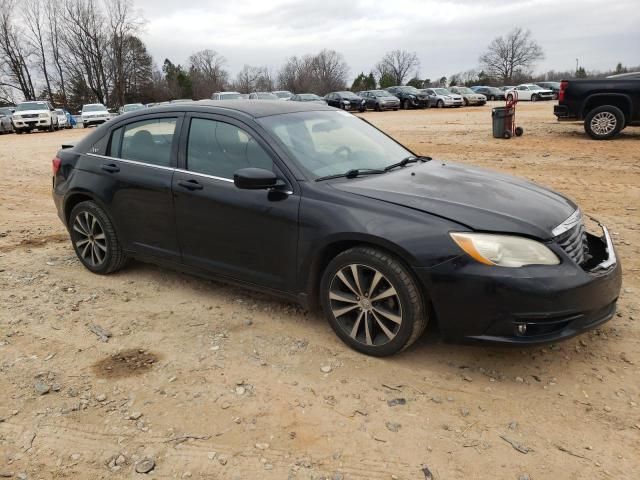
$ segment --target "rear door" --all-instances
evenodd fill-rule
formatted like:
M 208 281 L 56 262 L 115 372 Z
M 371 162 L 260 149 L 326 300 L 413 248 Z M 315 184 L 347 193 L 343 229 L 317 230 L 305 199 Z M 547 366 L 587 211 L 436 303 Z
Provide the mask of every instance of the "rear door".
M 177 229 L 184 263 L 239 280 L 283 291 L 292 291 L 296 281 L 295 270 L 297 252 L 299 193 L 293 183 L 286 178 L 284 171 L 275 154 L 263 140 L 246 124 L 225 116 L 195 113 L 185 120 L 188 124 L 182 137 L 180 166 L 173 179 L 173 184 Z M 289 184 L 283 191 L 253 190 L 240 190 L 233 184 L 234 171 L 250 167 L 272 170 Z
M 182 114 L 148 115 L 115 128 L 105 139 L 106 147 L 95 146 L 87 155 L 89 161 L 82 161 L 82 168 L 91 170 L 97 195 L 105 204 L 116 226 L 118 237 L 126 250 L 156 257 L 179 261 L 180 255 L 175 228 L 175 219 L 171 189 L 177 158 L 177 148 Z

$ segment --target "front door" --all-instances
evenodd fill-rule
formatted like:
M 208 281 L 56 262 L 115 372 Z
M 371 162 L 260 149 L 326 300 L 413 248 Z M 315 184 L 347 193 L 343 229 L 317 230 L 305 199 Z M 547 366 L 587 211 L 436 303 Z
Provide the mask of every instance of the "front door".
M 173 179 L 173 187 L 178 235 L 184 263 L 239 280 L 283 291 L 293 291 L 295 283 L 295 270 L 297 250 L 299 194 L 290 183 L 286 193 L 266 190 L 241 190 L 233 184 L 233 173 L 239 169 L 252 167 L 268 169 L 285 178 L 272 150 L 244 124 L 231 118 L 215 115 L 194 115 L 188 121 L 188 131 L 183 137 L 183 160 Z

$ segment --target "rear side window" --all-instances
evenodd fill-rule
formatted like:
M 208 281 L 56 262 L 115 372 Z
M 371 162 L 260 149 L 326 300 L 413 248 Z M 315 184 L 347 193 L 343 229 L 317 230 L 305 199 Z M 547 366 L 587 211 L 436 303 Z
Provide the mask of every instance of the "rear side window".
M 191 122 L 187 146 L 187 170 L 232 180 L 235 171 L 244 168 L 254 167 L 273 170 L 273 162 L 271 158 L 249 133 L 231 124 L 214 120 L 194 118 Z
M 172 145 L 177 122 L 177 118 L 161 118 L 134 122 L 114 130 L 112 135 L 110 149 L 110 156 L 128 160 L 132 160 L 159 166 L 170 166 L 171 160 Z

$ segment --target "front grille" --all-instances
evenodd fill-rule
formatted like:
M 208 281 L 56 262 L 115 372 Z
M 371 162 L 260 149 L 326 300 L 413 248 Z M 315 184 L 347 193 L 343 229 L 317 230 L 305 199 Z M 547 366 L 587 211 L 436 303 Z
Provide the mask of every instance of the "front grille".
M 25 118 L 38 118 L 39 115 L 37 114 L 23 114 L 22 117 Z
M 567 255 L 579 265 L 580 265 L 589 259 L 588 250 L 588 242 L 583 222 L 581 219 L 574 227 L 557 237 L 556 241 L 560 247 L 564 250 Z

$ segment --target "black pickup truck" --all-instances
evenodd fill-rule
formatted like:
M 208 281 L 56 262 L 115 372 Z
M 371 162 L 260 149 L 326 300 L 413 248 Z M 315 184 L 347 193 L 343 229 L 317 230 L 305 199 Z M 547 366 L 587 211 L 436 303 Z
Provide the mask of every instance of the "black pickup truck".
M 627 126 L 640 126 L 640 72 L 620 75 L 603 79 L 581 79 L 563 80 L 560 85 L 560 90 L 558 96 L 558 105 L 554 106 L 554 115 L 561 121 L 584 121 L 585 131 L 593 138 L 599 140 L 611 139 Z

